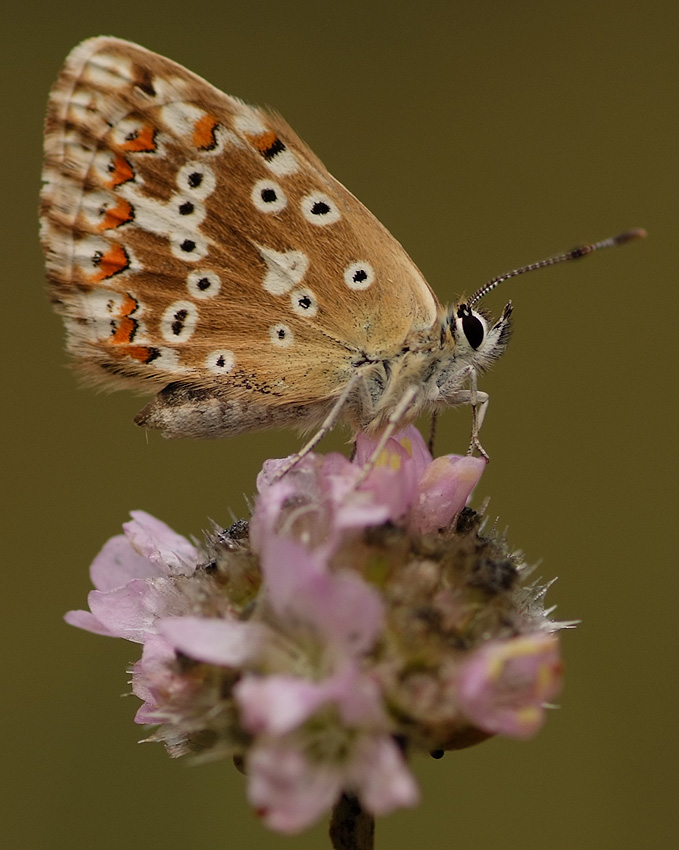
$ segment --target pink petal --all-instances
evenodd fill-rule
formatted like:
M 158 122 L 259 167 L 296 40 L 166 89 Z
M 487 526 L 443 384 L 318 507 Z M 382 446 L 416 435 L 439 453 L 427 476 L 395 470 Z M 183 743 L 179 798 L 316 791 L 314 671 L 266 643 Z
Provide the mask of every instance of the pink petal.
M 352 481 L 355 480 L 356 472 L 356 466 L 344 455 L 338 452 L 331 452 L 326 455 L 321 456 L 322 464 L 322 472 L 324 476 L 342 477 Z
M 168 525 L 143 511 L 131 511 L 133 519 L 123 525 L 125 534 L 135 549 L 142 555 L 154 563 L 167 566 L 170 573 L 190 575 L 197 564 L 199 556 L 195 546 L 182 536 L 173 531 Z
M 417 482 L 420 472 L 410 453 L 412 449 L 411 440 L 406 436 L 400 435 L 402 439 L 391 438 L 387 442 L 367 477 L 360 486 L 361 490 L 371 493 L 375 502 L 388 508 L 388 518 L 395 522 L 401 519 L 410 509 L 417 495 Z M 357 452 L 355 463 L 363 456 L 368 461 L 377 442 L 360 433 L 357 437 Z
M 135 642 L 144 642 L 149 634 L 155 632 L 157 620 L 162 617 L 181 616 L 190 609 L 190 602 L 179 590 L 174 579 L 158 578 L 144 580 L 136 579 L 129 582 L 124 586 L 110 591 L 91 591 L 88 597 L 89 607 L 95 617 L 111 634 Z
M 310 826 L 328 811 L 340 795 L 342 788 L 342 775 L 340 771 L 324 764 L 312 763 L 290 738 L 270 740 L 255 744 L 248 754 L 246 765 L 248 780 L 248 800 L 269 827 L 282 833 L 295 834 Z
M 260 552 L 269 534 L 275 534 L 278 529 L 281 513 L 286 502 L 296 495 L 295 476 L 291 473 L 281 480 L 270 484 L 263 484 L 261 480 L 264 472 L 260 472 L 257 480 L 259 492 L 249 527 L 249 538 L 254 550 Z
M 380 630 L 383 617 L 383 603 L 378 591 L 366 583 L 356 574 L 349 572 L 328 572 L 322 560 L 299 544 L 282 537 L 269 539 L 262 555 L 262 566 L 270 602 L 281 618 L 313 624 L 321 635 L 337 646 L 338 650 L 354 654 L 369 650 Z
M 135 714 L 135 722 L 139 724 L 150 724 L 159 723 L 158 718 L 155 714 L 158 708 L 158 698 L 160 694 L 165 694 L 172 689 L 182 685 L 185 678 L 172 672 L 171 663 L 176 659 L 176 654 L 173 648 L 162 638 L 156 635 L 149 638 L 144 645 L 141 659 L 134 666 L 132 672 L 132 689 L 134 694 L 145 702 Z
M 114 637 L 116 635 L 108 629 L 92 614 L 89 611 L 79 610 L 68 611 L 64 616 L 64 620 L 71 625 L 91 632 L 97 634 Z
M 177 649 L 192 658 L 206 663 L 237 668 L 258 656 L 268 635 L 267 627 L 258 623 L 232 621 L 216 618 L 205 618 L 189 616 L 169 617 L 157 624 L 158 632 Z
M 544 722 L 544 705 L 560 691 L 562 666 L 559 656 L 557 638 L 553 635 L 535 634 L 522 636 L 505 641 L 493 641 L 485 646 L 463 665 L 459 673 L 458 698 L 461 710 L 477 726 L 485 731 L 526 739 L 537 732 Z
M 301 725 L 325 703 L 330 699 L 331 695 L 322 682 L 318 683 L 292 676 L 278 675 L 259 677 L 249 675 L 240 680 L 234 688 L 234 695 L 241 710 L 244 726 L 252 733 L 279 736 L 285 734 Z
M 356 742 L 349 770 L 348 783 L 355 792 L 367 810 L 376 815 L 384 815 L 400 807 L 412 807 L 419 802 L 419 793 L 417 785 L 407 766 L 400 750 L 391 737 L 386 735 L 366 735 Z
M 256 482 L 257 493 L 261 494 L 279 481 L 285 481 L 285 477 L 279 479 L 276 477 L 281 469 L 289 463 L 293 456 L 289 456 L 284 458 L 272 458 L 265 461 L 257 477 Z
M 432 456 L 427 447 L 425 442 L 417 428 L 412 425 L 395 433 L 390 439 L 388 444 L 393 442 L 407 453 L 415 470 L 415 474 L 419 477 L 432 460 Z M 356 453 L 353 464 L 363 467 L 371 457 L 379 441 L 379 437 L 371 437 L 361 432 L 356 436 Z
M 341 540 L 341 531 L 380 524 L 395 515 L 402 516 L 409 506 L 409 500 L 400 496 L 401 489 L 395 491 L 391 475 L 384 489 L 388 497 L 385 504 L 370 490 L 357 489 L 356 483 L 360 470 L 340 453 L 332 453 L 325 456 L 309 455 L 287 473 L 283 479 L 275 481 L 273 476 L 289 459 L 266 462 L 258 478 L 259 495 L 250 527 L 250 539 L 255 551 L 262 551 L 267 535 L 280 533 L 287 507 L 291 500 L 307 505 L 316 513 L 319 539 L 309 542 L 309 546 L 324 551 L 327 556 Z M 392 504 L 395 492 L 400 500 L 397 505 Z
M 452 520 L 464 507 L 472 491 L 478 482 L 486 466 L 486 459 L 467 456 L 448 455 L 437 458 L 427 467 L 419 481 L 419 496 L 412 513 L 411 522 L 420 533 L 429 533 L 448 526 Z
M 327 680 L 326 689 L 333 700 L 337 705 L 339 715 L 344 726 L 349 727 L 378 728 L 382 729 L 386 727 L 387 723 L 383 701 L 383 694 L 375 680 L 362 673 L 356 664 L 345 664 L 332 678 Z
M 384 523 L 391 517 L 392 512 L 388 504 L 381 504 L 372 492 L 356 488 L 356 482 L 361 469 L 339 453 L 332 453 L 324 457 L 320 475 L 324 483 L 332 510 L 332 526 L 337 532 L 352 529 L 359 529 Z
M 125 535 L 119 535 L 110 539 L 95 558 L 90 568 L 90 573 L 93 584 L 97 590 L 108 591 L 124 585 L 134 578 L 150 578 L 168 574 L 168 570 L 164 564 L 151 561 L 146 557 L 137 553 Z
M 417 476 L 421 475 L 433 459 L 425 441 L 418 429 L 413 424 L 395 434 L 394 438 L 409 452 Z

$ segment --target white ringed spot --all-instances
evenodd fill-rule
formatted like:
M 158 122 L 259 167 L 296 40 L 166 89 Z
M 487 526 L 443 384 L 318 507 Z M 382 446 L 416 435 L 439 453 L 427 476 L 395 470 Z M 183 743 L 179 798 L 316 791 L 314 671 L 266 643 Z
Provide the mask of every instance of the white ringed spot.
M 178 234 L 172 237 L 170 241 L 172 254 L 176 257 L 188 261 L 198 261 L 204 259 L 208 253 L 208 246 L 206 240 L 199 237 L 193 232 L 188 234 Z
M 349 288 L 355 290 L 365 290 L 375 281 L 375 273 L 373 267 L 368 263 L 364 261 L 358 261 L 349 265 L 344 272 L 344 281 Z
M 197 270 L 190 273 L 187 278 L 187 288 L 190 295 L 194 298 L 202 300 L 206 300 L 214 297 L 219 293 L 221 286 L 221 279 L 214 271 L 208 270 Z
M 254 205 L 260 212 L 269 213 L 280 213 L 287 205 L 287 198 L 283 190 L 277 182 L 266 179 L 258 181 L 253 187 L 251 194 L 251 199 Z
M 336 222 L 342 217 L 335 202 L 327 195 L 319 192 L 312 192 L 301 199 L 301 208 L 304 218 L 309 222 L 317 226 L 325 226 Z
M 210 352 L 206 357 L 205 362 L 205 367 L 211 374 L 218 375 L 227 374 L 233 370 L 235 363 L 235 358 L 234 353 L 230 350 L 222 349 L 218 349 Z
M 290 294 L 292 310 L 298 315 L 303 316 L 308 318 L 313 317 L 318 313 L 318 303 L 314 295 L 311 290 L 305 287 L 301 287 L 292 291 Z
M 294 336 L 288 325 L 282 323 L 278 323 L 269 329 L 269 334 L 272 344 L 281 348 L 286 348 L 291 346 L 294 342 Z
M 178 300 L 168 306 L 164 312 L 160 324 L 161 336 L 168 342 L 179 343 L 185 342 L 194 334 L 198 321 L 198 311 L 195 305 L 187 300 Z
M 214 190 L 216 185 L 216 178 L 212 169 L 203 162 L 191 161 L 183 165 L 177 173 L 176 182 L 179 189 L 193 197 L 200 199 L 204 199 L 210 195 Z
M 205 205 L 198 200 L 192 197 L 188 197 L 186 193 L 182 193 L 173 197 L 170 202 L 170 206 L 177 221 L 190 228 L 199 226 L 206 219 L 206 212 Z

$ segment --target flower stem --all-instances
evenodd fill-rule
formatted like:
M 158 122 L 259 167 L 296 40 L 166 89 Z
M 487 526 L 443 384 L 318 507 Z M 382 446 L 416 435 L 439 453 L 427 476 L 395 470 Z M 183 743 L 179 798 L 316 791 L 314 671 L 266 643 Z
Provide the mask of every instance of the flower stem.
M 375 826 L 374 817 L 363 810 L 357 798 L 348 794 L 343 794 L 333 809 L 329 832 L 332 844 L 333 850 L 373 850 Z

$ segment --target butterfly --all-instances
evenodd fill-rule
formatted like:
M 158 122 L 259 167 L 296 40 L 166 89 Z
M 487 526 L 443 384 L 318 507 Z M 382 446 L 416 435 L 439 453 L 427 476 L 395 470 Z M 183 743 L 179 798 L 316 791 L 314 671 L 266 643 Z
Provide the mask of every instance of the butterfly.
M 50 95 L 46 121 L 41 226 L 51 296 L 67 327 L 67 346 L 86 378 L 95 383 L 157 393 L 134 420 L 169 437 L 221 437 L 269 427 L 290 426 L 316 431 L 301 453 L 305 453 L 341 418 L 356 431 L 387 434 L 413 421 L 423 411 L 470 404 L 474 413 L 471 447 L 484 454 L 477 436 L 488 396 L 477 389 L 476 378 L 502 354 L 509 338 L 511 301 L 495 321 L 475 304 L 501 280 L 533 267 L 512 271 L 448 308 L 442 306 L 410 257 L 383 225 L 337 181 L 280 116 L 226 95 L 180 65 L 127 41 L 101 36 L 83 42 L 71 52 Z M 584 252 L 641 235 L 634 231 L 574 252 Z M 583 255 L 571 252 L 532 267 Z

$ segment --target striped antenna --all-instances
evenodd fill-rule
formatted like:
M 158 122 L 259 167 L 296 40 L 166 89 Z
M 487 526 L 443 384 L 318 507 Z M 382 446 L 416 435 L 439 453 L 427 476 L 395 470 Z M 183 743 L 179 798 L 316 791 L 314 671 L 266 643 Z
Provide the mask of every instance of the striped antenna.
M 574 248 L 569 251 L 513 270 L 490 280 L 474 293 L 465 304 L 470 309 L 487 294 L 502 282 L 510 278 L 550 266 L 580 258 L 604 248 L 619 246 L 646 236 L 646 230 L 639 228 L 626 231 L 604 240 L 591 244 L 585 244 Z

